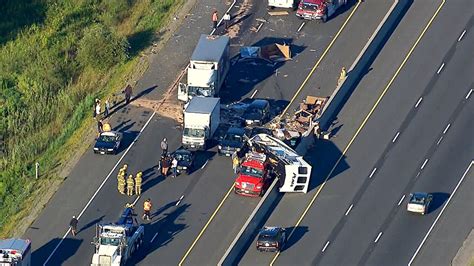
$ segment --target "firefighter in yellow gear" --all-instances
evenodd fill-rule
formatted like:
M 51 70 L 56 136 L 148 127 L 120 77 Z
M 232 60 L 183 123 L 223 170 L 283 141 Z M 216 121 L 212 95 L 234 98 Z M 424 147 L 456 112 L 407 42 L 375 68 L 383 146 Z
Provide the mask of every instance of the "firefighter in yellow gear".
M 140 195 L 141 193 L 142 177 L 142 172 L 138 172 L 136 175 L 135 180 L 135 191 L 136 195 Z
M 127 170 L 128 166 L 129 165 L 125 164 L 121 167 L 123 168 L 120 168 L 118 176 L 119 179 L 119 176 L 123 176 L 124 179 L 127 175 Z
M 133 175 L 129 175 L 126 181 L 127 187 L 127 194 L 128 196 L 132 196 L 133 195 L 133 191 L 134 185 Z
M 342 67 L 340 74 L 339 80 L 338 81 L 338 85 L 339 85 L 344 81 L 347 76 L 347 72 L 345 67 Z
M 125 176 L 120 176 L 119 174 L 118 181 L 118 189 L 119 193 L 124 194 L 125 194 L 125 184 L 126 186 Z

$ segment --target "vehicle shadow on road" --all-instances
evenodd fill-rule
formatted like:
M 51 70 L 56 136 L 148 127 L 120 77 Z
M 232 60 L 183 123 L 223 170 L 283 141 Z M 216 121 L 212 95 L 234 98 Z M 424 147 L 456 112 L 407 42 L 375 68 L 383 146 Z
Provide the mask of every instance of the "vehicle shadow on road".
M 48 265 L 61 265 L 67 260 L 75 254 L 84 240 L 82 239 L 76 239 L 67 237 L 63 241 L 58 249 L 48 262 Z M 32 252 L 31 257 L 32 265 L 43 265 L 44 263 L 59 243 L 60 243 L 61 239 L 59 238 L 54 238 L 47 243 L 41 247 Z
M 177 207 L 172 208 L 170 212 L 166 213 L 158 220 L 154 221 L 149 224 L 144 224 L 145 228 L 146 239 L 144 240 L 144 244 L 137 254 L 137 255 L 132 258 L 131 262 L 126 265 L 135 265 L 143 260 L 150 254 L 154 252 L 160 248 L 160 247 L 168 245 L 173 240 L 175 236 L 188 227 L 185 223 L 181 223 L 182 218 L 179 218 L 186 210 L 191 204 L 184 204 Z M 148 263 L 152 263 L 149 260 Z
M 312 170 L 309 188 L 308 192 L 316 188 L 320 185 L 325 181 L 329 180 L 350 168 L 350 167 L 346 161 L 346 157 L 342 155 L 342 151 L 336 146 L 334 142 L 327 140 L 316 139 L 314 145 L 308 151 L 304 157 L 307 162 L 312 165 Z M 334 166 L 337 162 L 337 165 L 334 169 Z
M 81 232 L 86 230 L 92 226 L 93 226 L 101 222 L 105 216 L 106 215 L 103 215 L 91 221 L 83 226 L 79 229 L 78 234 Z
M 287 238 L 282 250 L 282 252 L 288 249 L 302 238 L 304 234 L 306 234 L 309 230 L 307 226 L 299 226 L 295 227 L 292 227 L 286 228 Z M 292 235 L 288 239 L 289 234 L 293 231 L 291 230 L 294 230 Z
M 435 211 L 443 205 L 448 199 L 450 195 L 449 193 L 441 192 L 434 192 L 430 194 L 432 194 L 433 198 L 429 208 L 428 213 L 434 212 Z
M 255 86 L 273 75 L 277 69 L 281 68 L 286 63 L 285 61 L 279 62 L 271 62 L 261 59 L 255 58 L 249 59 L 241 58 L 239 53 L 238 55 L 231 59 L 232 65 L 227 78 L 225 86 L 221 91 L 221 99 L 222 103 L 231 103 L 236 101 L 240 101 L 243 97 L 253 90 Z M 265 37 L 259 41 L 249 46 L 257 46 L 259 47 L 275 43 L 280 44 L 285 44 L 290 45 L 291 54 L 299 54 L 307 47 L 292 45 L 294 39 L 290 38 L 285 38 Z
M 326 22 L 328 22 L 344 13 L 345 13 L 351 9 L 358 1 L 359 0 L 348 0 L 346 5 L 343 6 L 335 11 L 335 13 L 328 18 Z

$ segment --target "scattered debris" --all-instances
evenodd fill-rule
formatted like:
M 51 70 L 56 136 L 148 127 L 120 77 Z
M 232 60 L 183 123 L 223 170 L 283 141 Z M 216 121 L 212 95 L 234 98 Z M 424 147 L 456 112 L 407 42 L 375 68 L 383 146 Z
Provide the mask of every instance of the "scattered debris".
M 241 58 L 248 59 L 253 59 L 258 58 L 266 60 L 272 62 L 277 62 L 286 61 L 291 59 L 291 53 L 290 46 L 283 44 L 284 45 L 274 43 L 269 45 L 259 47 L 257 46 L 252 46 L 242 47 L 240 50 L 240 54 Z
M 289 12 L 287 11 L 270 11 L 267 13 L 271 16 L 276 16 L 289 15 Z

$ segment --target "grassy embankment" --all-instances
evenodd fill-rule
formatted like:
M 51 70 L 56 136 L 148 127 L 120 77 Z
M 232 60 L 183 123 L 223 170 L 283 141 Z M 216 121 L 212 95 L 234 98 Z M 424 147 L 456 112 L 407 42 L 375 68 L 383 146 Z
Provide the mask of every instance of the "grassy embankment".
M 0 22 L 0 237 L 8 237 L 16 232 L 17 222 L 29 215 L 32 209 L 47 195 L 53 193 L 52 188 L 63 180 L 60 173 L 68 159 L 74 156 L 78 148 L 83 149 L 84 135 L 89 133 L 92 125 L 92 107 L 94 98 L 103 98 L 117 91 L 145 65 L 139 58 L 141 52 L 155 40 L 155 33 L 164 26 L 171 14 L 181 6 L 184 0 L 52 0 L 28 0 L 22 1 L 8 0 L 2 3 L 2 15 Z M 39 162 L 41 177 L 35 181 L 35 162 Z

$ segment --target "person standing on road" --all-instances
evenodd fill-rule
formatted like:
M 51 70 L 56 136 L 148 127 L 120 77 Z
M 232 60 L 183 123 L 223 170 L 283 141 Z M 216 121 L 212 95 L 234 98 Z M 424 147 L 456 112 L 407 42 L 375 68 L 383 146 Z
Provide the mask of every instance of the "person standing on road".
M 105 102 L 105 104 L 104 117 L 108 117 L 109 116 L 110 108 L 110 104 L 108 98 Z
M 235 175 L 238 171 L 239 163 L 240 163 L 239 158 L 237 152 L 234 152 L 232 156 L 232 160 L 234 173 Z
M 218 21 L 218 15 L 217 10 L 214 10 L 212 14 L 213 29 L 215 30 L 217 29 Z
M 125 98 L 126 104 L 129 104 L 131 100 L 132 92 L 132 88 L 130 84 L 127 84 L 127 85 L 123 92 L 125 94 Z
M 97 122 L 98 135 L 100 136 L 100 135 L 103 131 L 103 123 L 101 119 L 100 118 Z
M 347 76 L 347 72 L 345 67 L 342 67 L 340 75 L 338 82 L 338 86 L 339 85 L 345 80 Z
M 135 191 L 136 195 L 141 195 L 142 176 L 142 172 L 138 172 L 136 175 L 135 180 Z
M 101 113 L 101 106 L 100 99 L 99 101 L 97 98 L 95 107 L 96 117 L 99 117 Z
M 171 163 L 172 175 L 172 176 L 174 179 L 177 175 L 178 160 L 175 158 L 174 157 Z
M 163 156 L 162 158 L 161 165 L 161 172 L 164 177 L 166 177 L 167 176 L 170 165 L 170 162 L 168 157 L 167 156 Z
M 231 18 L 230 14 L 227 11 L 223 17 L 223 19 L 226 31 L 228 29 Z
M 144 203 L 143 210 L 144 208 L 144 213 L 142 218 L 145 220 L 150 220 L 151 218 L 151 214 L 150 214 L 152 206 L 151 199 L 148 198 Z
M 73 216 L 69 224 L 70 226 L 71 231 L 73 236 L 76 236 L 77 235 L 77 231 L 78 219 L 77 220 L 76 216 Z
M 134 185 L 133 175 L 129 175 L 129 176 L 126 181 L 127 185 L 127 194 L 128 196 L 132 196 L 133 195 L 133 191 Z
M 167 140 L 168 139 L 164 138 L 161 143 L 160 145 L 162 150 L 162 155 L 167 156 L 168 149 L 168 145 Z

